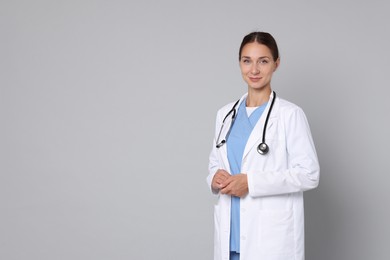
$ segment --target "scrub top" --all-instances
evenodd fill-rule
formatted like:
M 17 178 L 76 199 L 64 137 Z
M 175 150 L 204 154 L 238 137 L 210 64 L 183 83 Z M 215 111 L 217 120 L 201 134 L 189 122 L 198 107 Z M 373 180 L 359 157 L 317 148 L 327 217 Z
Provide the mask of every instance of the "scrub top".
M 249 137 L 254 127 L 268 104 L 266 103 L 258 107 L 248 116 L 246 106 L 246 97 L 241 103 L 238 109 L 237 116 L 231 128 L 230 133 L 227 139 L 227 155 L 230 166 L 230 173 L 233 175 L 241 173 L 241 163 L 245 147 Z M 230 251 L 240 253 L 240 198 L 232 195 L 231 201 L 230 246 Z

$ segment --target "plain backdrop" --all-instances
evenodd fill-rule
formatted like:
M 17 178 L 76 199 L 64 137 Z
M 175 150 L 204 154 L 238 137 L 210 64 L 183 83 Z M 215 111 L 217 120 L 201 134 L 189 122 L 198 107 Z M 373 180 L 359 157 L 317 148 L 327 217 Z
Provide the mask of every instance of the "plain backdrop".
M 319 188 L 305 193 L 306 239 L 306 260 L 389 259 L 388 235 L 390 231 L 389 187 L 390 175 L 388 163 L 390 141 L 389 111 L 390 36 L 388 27 L 390 5 L 388 1 L 307 1 L 303 0 L 291 1 L 204 1 L 133 1 L 116 0 L 22 1 L 0 0 L 0 260 L 107 259 L 212 259 L 213 227 L 212 207 L 215 202 L 206 185 L 208 158 L 212 143 L 216 110 L 225 104 L 239 98 L 247 90 L 238 67 L 238 48 L 244 35 L 255 30 L 269 31 L 277 40 L 281 55 L 281 66 L 274 75 L 272 87 L 282 97 L 301 106 L 309 119 L 321 166 L 321 178 Z

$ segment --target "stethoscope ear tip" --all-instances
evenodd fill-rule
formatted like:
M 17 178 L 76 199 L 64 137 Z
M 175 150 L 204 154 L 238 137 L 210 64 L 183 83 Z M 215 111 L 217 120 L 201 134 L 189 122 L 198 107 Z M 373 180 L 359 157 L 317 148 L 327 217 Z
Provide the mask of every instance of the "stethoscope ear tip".
M 225 144 L 226 140 L 222 140 L 221 142 L 216 145 L 216 148 L 220 148 L 221 147 Z

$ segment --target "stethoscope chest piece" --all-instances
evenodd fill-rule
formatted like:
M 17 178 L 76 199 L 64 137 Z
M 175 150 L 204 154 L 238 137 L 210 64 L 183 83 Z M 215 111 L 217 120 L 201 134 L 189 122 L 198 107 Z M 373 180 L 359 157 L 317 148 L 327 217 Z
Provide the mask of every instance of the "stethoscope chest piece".
M 257 150 L 259 154 L 264 155 L 268 153 L 269 149 L 268 145 L 265 143 L 260 143 L 257 148 Z

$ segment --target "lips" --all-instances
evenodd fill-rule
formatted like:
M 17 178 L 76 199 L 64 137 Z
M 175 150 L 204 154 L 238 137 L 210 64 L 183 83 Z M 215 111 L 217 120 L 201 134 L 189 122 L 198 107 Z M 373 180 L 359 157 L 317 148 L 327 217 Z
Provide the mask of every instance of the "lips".
M 257 78 L 251 77 L 248 78 L 253 82 L 257 82 L 261 80 L 261 76 L 260 78 L 255 77 Z

